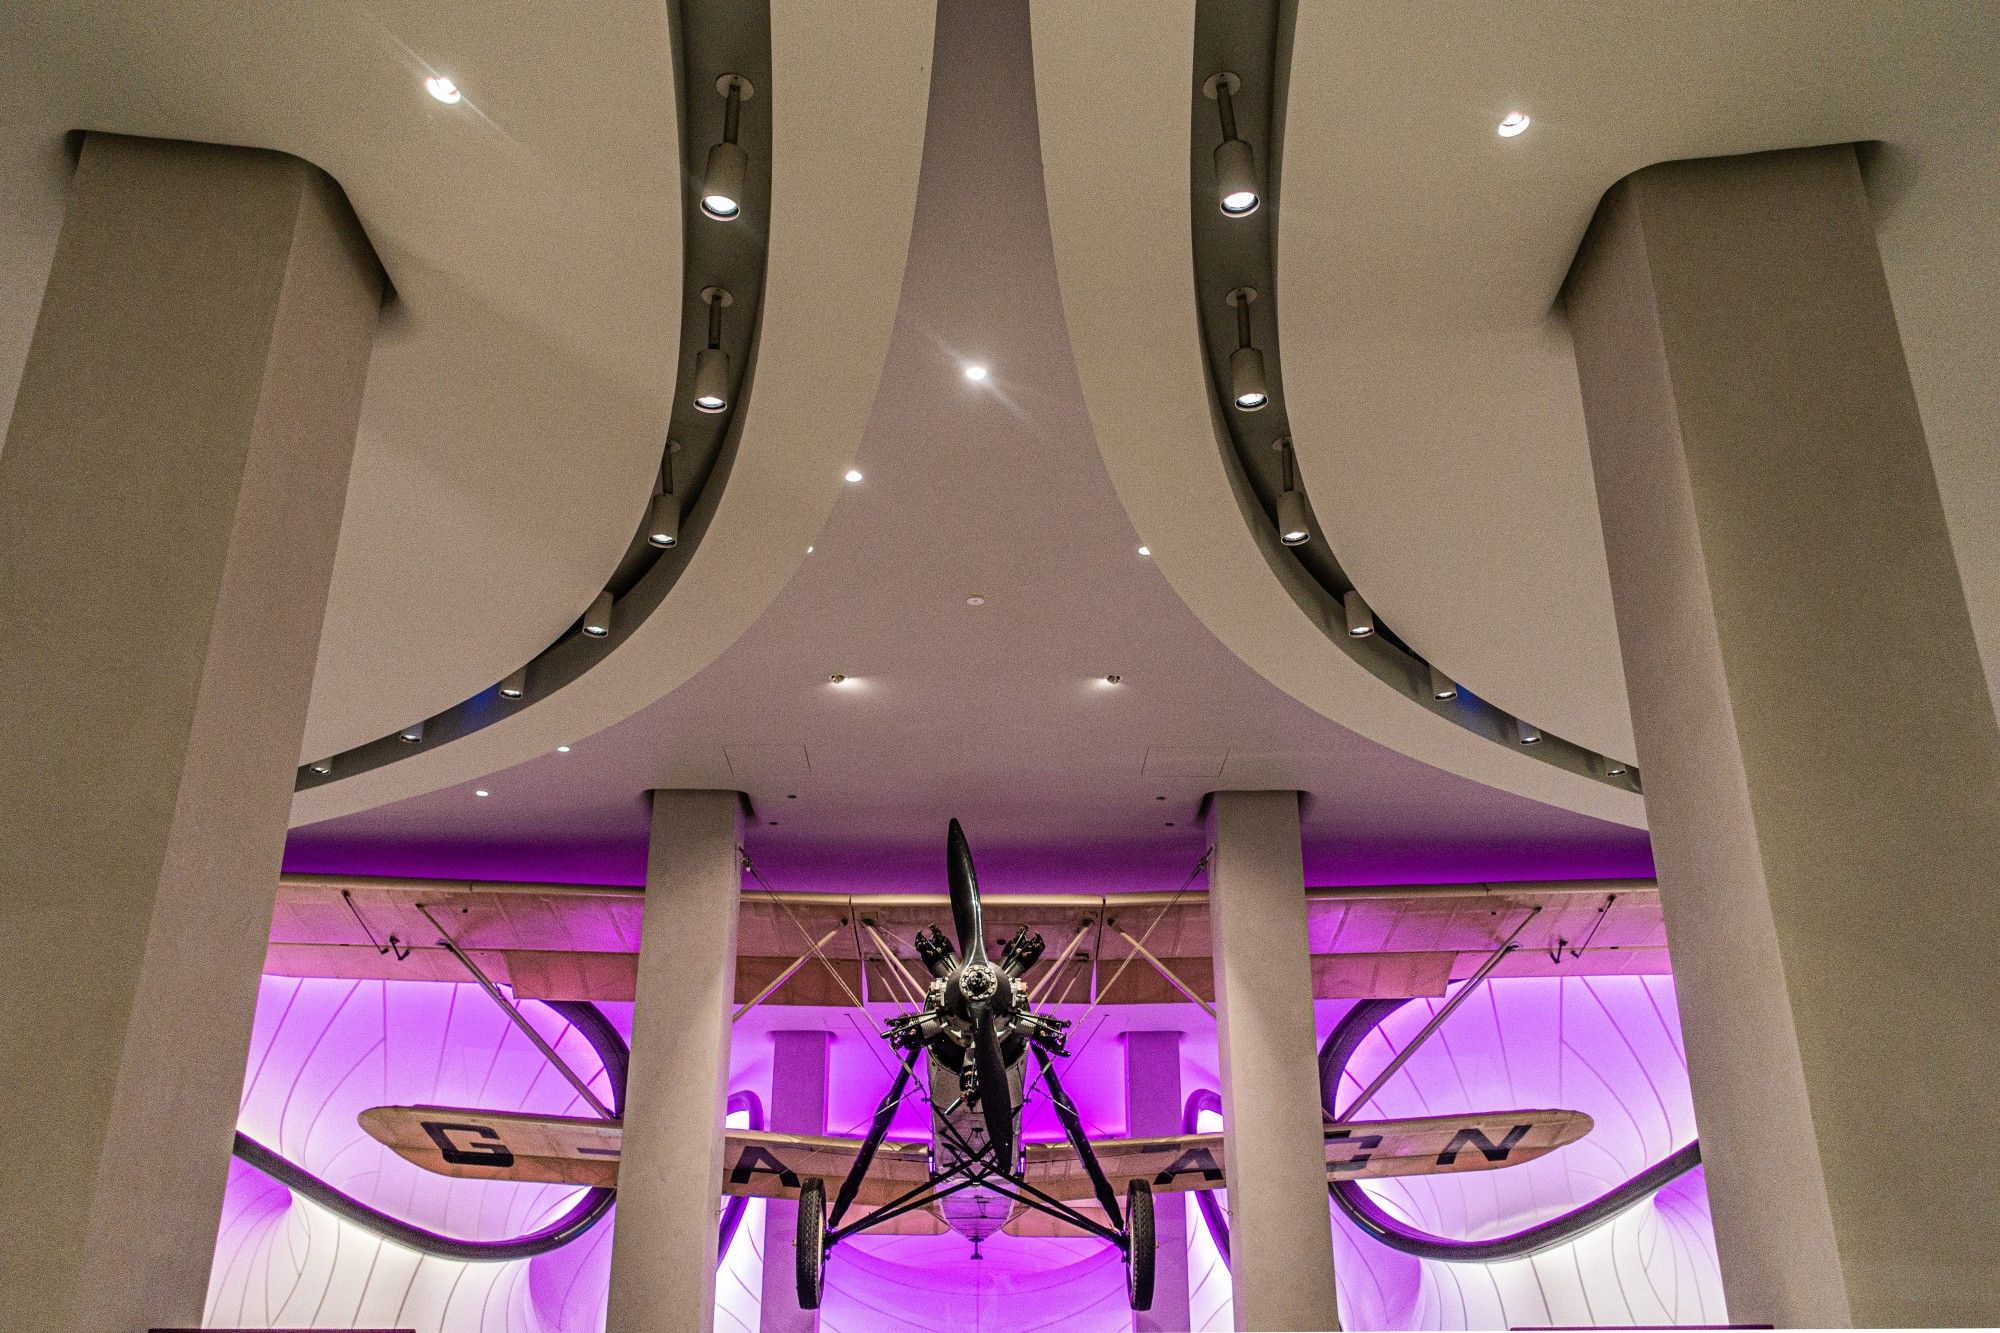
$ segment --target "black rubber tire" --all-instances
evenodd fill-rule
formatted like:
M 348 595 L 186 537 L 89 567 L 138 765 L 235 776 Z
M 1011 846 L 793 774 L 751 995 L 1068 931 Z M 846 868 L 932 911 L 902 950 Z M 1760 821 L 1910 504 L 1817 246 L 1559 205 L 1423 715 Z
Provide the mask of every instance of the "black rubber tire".
M 1153 1301 L 1156 1257 L 1154 1223 L 1154 1201 L 1150 1184 L 1144 1179 L 1133 1179 L 1128 1185 L 1126 1204 L 1126 1271 L 1129 1305 L 1135 1311 L 1148 1311 Z
M 825 1257 L 826 1202 L 824 1182 L 815 1178 L 804 1181 L 799 1197 L 795 1248 L 796 1260 L 796 1289 L 801 1310 L 816 1310 L 821 1304 Z

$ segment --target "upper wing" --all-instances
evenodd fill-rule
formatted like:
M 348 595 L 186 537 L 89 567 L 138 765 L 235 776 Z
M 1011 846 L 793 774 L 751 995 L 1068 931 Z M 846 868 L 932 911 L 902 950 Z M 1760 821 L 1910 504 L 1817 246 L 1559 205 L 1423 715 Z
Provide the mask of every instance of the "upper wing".
M 1594 1125 L 1588 1114 L 1563 1110 L 1521 1110 L 1327 1126 L 1325 1133 L 1325 1166 L 1329 1181 L 1495 1169 L 1528 1161 L 1582 1138 Z M 1156 1192 L 1226 1188 L 1222 1133 L 1092 1141 L 1091 1147 L 1114 1185 L 1144 1177 Z M 1078 1155 L 1066 1144 L 1032 1145 L 1027 1151 L 1027 1180 L 1057 1199 L 1091 1198 L 1092 1188 Z
M 597 1119 L 429 1106 L 379 1106 L 362 1112 L 358 1119 L 363 1130 L 405 1159 L 435 1173 L 462 1178 L 599 1186 L 616 1185 L 621 1143 L 621 1122 Z M 796 1197 L 805 1178 L 842 1181 L 858 1155 L 860 1140 L 727 1129 L 724 1134 L 723 1193 L 754 1196 Z M 928 1179 L 927 1150 L 922 1143 L 883 1143 L 863 1182 L 858 1201 L 867 1204 L 885 1202 Z

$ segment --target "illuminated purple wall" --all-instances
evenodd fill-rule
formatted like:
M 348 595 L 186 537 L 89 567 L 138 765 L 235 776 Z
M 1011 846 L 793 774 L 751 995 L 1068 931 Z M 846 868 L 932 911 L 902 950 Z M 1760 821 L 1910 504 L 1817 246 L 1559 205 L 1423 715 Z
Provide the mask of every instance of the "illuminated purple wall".
M 470 985 L 265 979 L 240 1119 L 244 1130 L 362 1199 L 438 1230 L 487 1238 L 526 1230 L 560 1212 L 574 1195 L 566 1189 L 448 1181 L 404 1164 L 359 1131 L 353 1116 L 370 1104 L 423 1101 L 581 1113 L 574 1094 Z M 1379 1115 L 1525 1106 L 1574 1106 L 1598 1120 L 1590 1139 L 1532 1165 L 1472 1177 L 1381 1183 L 1376 1195 L 1410 1222 L 1457 1237 L 1498 1235 L 1586 1200 L 1694 1135 L 1670 980 L 1661 977 L 1501 981 L 1463 1010 L 1381 1095 Z M 245 1326 L 401 1326 L 458 1333 L 590 1333 L 602 1326 L 610 1225 L 553 1254 L 511 1264 L 471 1265 L 414 1255 L 338 1221 L 244 1166 L 235 1165 L 211 1283 L 209 1323 Z M 1719 1322 L 1723 1315 L 1704 1195 L 1698 1173 L 1580 1240 L 1528 1260 L 1470 1267 L 1418 1261 L 1365 1240 L 1337 1219 L 1336 1253 L 1345 1322 L 1355 1328 L 1453 1328 L 1555 1323 Z M 1130 1327 L 1117 1255 L 1098 1242 L 994 1237 L 976 1265 L 964 1240 L 947 1237 L 860 1237 L 831 1259 L 822 1327 L 828 1333 L 935 1328 L 1121 1330 Z M 1080 1053 L 1065 1077 L 1092 1134 L 1122 1134 L 1123 1032 L 1137 1027 L 1183 1030 L 1183 1087 L 1216 1087 L 1214 1024 L 1192 1005 L 1101 1009 L 1081 1022 L 1071 1043 Z M 890 1078 L 886 1055 L 851 1010 L 756 1010 L 737 1026 L 731 1086 L 770 1094 L 772 1029 L 813 1025 L 833 1032 L 829 1131 L 856 1134 Z M 753 1204 L 718 1278 L 718 1328 L 755 1330 L 760 1287 L 761 1209 Z M 1228 1277 L 1190 1209 L 1189 1276 L 1196 1327 L 1228 1327 Z M 1422 1002 L 1400 1012 L 1354 1057 L 1352 1073 L 1367 1078 L 1427 1016 Z M 561 1050 L 579 1069 L 596 1067 L 581 1039 L 566 1035 Z M 1031 1138 L 1058 1137 L 1044 1106 L 1028 1117 Z M 912 1103 L 897 1123 L 898 1136 L 922 1132 L 922 1107 Z M 1323 1036 L 1348 1006 L 1327 1002 L 1317 1015 Z M 528 1006 L 547 1035 L 567 1032 L 552 1016 Z M 630 1006 L 606 1006 L 623 1028 Z

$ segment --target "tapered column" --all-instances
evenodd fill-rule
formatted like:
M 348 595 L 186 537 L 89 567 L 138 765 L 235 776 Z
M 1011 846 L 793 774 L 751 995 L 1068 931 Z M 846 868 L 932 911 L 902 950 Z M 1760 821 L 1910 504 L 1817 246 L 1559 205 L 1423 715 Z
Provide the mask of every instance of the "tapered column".
M 1175 1135 L 1183 1132 L 1180 1045 L 1183 1034 L 1177 1031 L 1134 1031 L 1125 1036 L 1125 1081 L 1128 1136 L 1143 1137 Z M 1150 1311 L 1134 1313 L 1134 1333 L 1177 1333 L 1190 1327 L 1186 1226 L 1189 1196 L 1183 1192 L 1157 1195 L 1155 1202 L 1156 1261 L 1154 1295 Z
M 1338 1328 L 1337 1311 L 1302 864 L 1297 793 L 1291 792 L 1219 792 L 1210 797 L 1209 834 L 1213 849 L 1208 890 L 1216 996 L 1230 1222 L 1235 1326 L 1244 1330 Z
M 630 1068 L 624 1111 L 607 1333 L 676 1333 L 713 1327 L 723 1127 L 726 1108 L 741 872 L 741 797 L 733 791 L 657 791 L 652 792 L 652 821 Z
M 830 1034 L 823 1030 L 781 1030 L 772 1033 L 773 1063 L 768 1118 L 772 1131 L 816 1136 L 827 1132 L 826 1119 Z M 819 1327 L 818 1312 L 802 1310 L 797 1301 L 795 1257 L 797 1203 L 773 1198 L 766 1202 L 763 1244 L 764 1255 L 760 1325 L 764 1333 L 811 1333 Z
M 1605 198 L 1572 274 L 1568 294 L 1623 652 L 1730 1318 L 1788 1325 L 1999 1325 L 2000 1156 L 1991 1151 L 2000 1021 L 2000 744 L 1853 151 L 1842 147 L 1657 166 L 1626 179 Z
M 382 285 L 381 270 L 336 185 L 309 164 L 271 152 L 87 135 L 0 462 L 0 1072 L 0 1301 L 9 1330 L 98 1330 L 198 1324 L 203 1304 L 330 575 Z

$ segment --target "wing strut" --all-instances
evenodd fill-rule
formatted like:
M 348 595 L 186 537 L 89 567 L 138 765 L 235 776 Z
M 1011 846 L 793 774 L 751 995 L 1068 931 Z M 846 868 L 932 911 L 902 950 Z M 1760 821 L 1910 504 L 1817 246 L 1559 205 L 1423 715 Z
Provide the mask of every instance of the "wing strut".
M 1099 1205 L 1103 1208 L 1114 1227 L 1122 1231 L 1124 1225 L 1115 1192 L 1084 1132 L 1078 1114 L 1059 1081 L 1052 1060 L 1037 1044 L 1034 1049 L 1043 1074 L 1046 1078 L 1053 1107 L 1090 1180 Z
M 895 1109 L 908 1083 L 921 1047 L 909 1051 L 896 1078 L 878 1106 L 869 1130 L 837 1194 L 826 1221 L 828 1232 L 835 1230 L 847 1209 L 851 1206 L 876 1153 L 890 1128 Z
M 1542 907 L 1537 904 L 1455 994 L 1437 1012 L 1345 1110 L 1334 1123 L 1346 1123 L 1377 1094 L 1416 1052 L 1443 1024 L 1461 1003 L 1470 997 L 1498 964 L 1519 947 L 1515 941 L 1528 924 L 1540 914 Z
M 586 1081 L 579 1077 L 504 995 L 451 936 L 421 902 L 415 907 L 438 932 L 440 945 L 448 950 L 470 973 L 487 994 L 572 1086 L 601 1119 L 612 1120 L 619 1118 L 594 1094 Z

